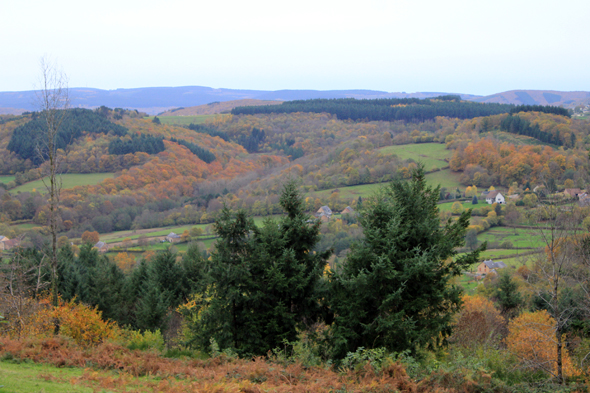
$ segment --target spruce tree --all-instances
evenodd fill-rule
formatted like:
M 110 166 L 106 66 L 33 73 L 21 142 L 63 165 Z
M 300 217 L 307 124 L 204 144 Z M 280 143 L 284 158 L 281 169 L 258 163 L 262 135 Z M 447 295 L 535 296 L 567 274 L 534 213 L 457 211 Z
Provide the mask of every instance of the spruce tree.
M 439 188 L 427 187 L 423 165 L 413 172 L 411 181 L 395 181 L 379 191 L 372 199 L 365 201 L 359 220 L 364 230 L 364 239 L 353 245 L 347 259 L 331 278 L 330 301 L 335 318 L 332 328 L 334 355 L 341 358 L 360 347 L 370 348 L 384 347 L 392 351 L 412 350 L 444 339 L 451 331 L 452 316 L 461 306 L 461 289 L 450 281 L 478 259 L 479 253 L 485 246 L 461 257 L 456 257 L 456 248 L 463 245 L 466 230 L 469 224 L 470 210 L 464 211 L 456 221 L 448 220 L 441 225 L 438 214 L 437 201 L 439 197 Z

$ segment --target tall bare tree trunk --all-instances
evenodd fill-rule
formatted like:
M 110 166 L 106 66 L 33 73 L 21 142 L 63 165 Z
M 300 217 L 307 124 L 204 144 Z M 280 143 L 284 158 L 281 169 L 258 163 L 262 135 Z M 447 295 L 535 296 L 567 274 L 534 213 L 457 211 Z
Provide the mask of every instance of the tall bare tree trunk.
M 37 151 L 43 162 L 41 168 L 46 167 L 46 173 L 42 173 L 42 178 L 49 197 L 49 222 L 51 237 L 51 253 L 50 258 L 51 274 L 52 305 L 56 308 L 59 304 L 58 289 L 58 274 L 57 243 L 58 221 L 60 195 L 62 183 L 59 177 L 60 165 L 60 157 L 58 153 L 57 139 L 60 129 L 69 107 L 69 97 L 67 83 L 67 78 L 63 72 L 57 69 L 56 65 L 43 57 L 40 62 L 41 72 L 40 87 L 37 92 L 38 107 L 47 127 L 46 133 L 38 140 Z M 55 334 L 59 334 L 59 321 L 55 320 Z

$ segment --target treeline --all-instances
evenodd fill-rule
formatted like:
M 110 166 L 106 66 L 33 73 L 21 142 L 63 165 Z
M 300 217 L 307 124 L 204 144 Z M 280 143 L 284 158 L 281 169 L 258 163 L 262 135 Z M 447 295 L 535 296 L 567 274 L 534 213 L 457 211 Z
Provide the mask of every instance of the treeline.
M 73 299 L 97 307 L 105 317 L 136 329 L 151 330 L 166 328 L 168 318 L 177 310 L 184 319 L 186 345 L 209 352 L 213 338 L 220 349 L 231 349 L 243 356 L 263 355 L 287 342 L 292 344 L 300 333 L 322 322 L 328 326 L 326 343 L 333 359 L 341 359 L 358 348 L 386 347 L 390 351 L 414 350 L 431 342 L 432 338 L 450 333 L 452 314 L 459 309 L 461 291 L 451 280 L 477 259 L 479 250 L 449 262 L 457 247 L 462 245 L 470 214 L 465 211 L 457 222 L 441 225 L 436 207 L 439 191 L 426 186 L 423 169 L 418 168 L 410 183 L 394 182 L 364 204 L 358 220 L 365 234 L 352 248 L 342 269 L 328 270 L 327 263 L 332 250 L 319 250 L 321 223 L 304 213 L 305 203 L 294 181 L 284 185 L 279 204 L 285 212 L 278 221 L 269 219 L 259 228 L 243 210 L 236 213 L 224 208 L 213 226 L 220 239 L 209 258 L 193 246 L 178 262 L 176 253 L 168 251 L 141 262 L 125 274 L 116 263 L 100 255 L 88 244 L 80 249 L 79 257 L 75 257 L 67 242 L 60 253 L 59 290 L 64 300 Z M 41 266 L 41 256 L 33 258 L 23 255 L 11 261 L 16 264 L 31 259 L 31 267 Z M 413 251 L 418 248 L 426 250 L 418 254 Z
M 216 159 L 215 155 L 208 150 L 201 147 L 193 143 L 183 140 L 179 140 L 175 138 L 170 138 L 171 141 L 179 144 L 188 148 L 192 153 L 198 157 L 203 161 L 207 163 L 211 163 Z
M 276 113 L 310 112 L 315 113 L 329 113 L 336 116 L 341 120 L 347 119 L 357 121 L 391 121 L 422 122 L 434 119 L 439 116 L 466 119 L 509 112 L 513 106 L 502 104 L 486 104 L 457 101 L 453 96 L 451 101 L 446 95 L 439 98 L 419 100 L 415 98 L 397 99 L 358 100 L 353 98 L 345 99 L 319 99 L 288 101 L 279 105 L 239 107 L 233 109 L 231 114 L 247 114 L 245 115 Z
M 554 106 L 532 105 L 521 105 L 514 107 L 510 110 L 510 114 L 513 114 L 521 112 L 539 112 L 564 116 L 570 118 L 571 116 L 569 112 L 566 108 Z
M 196 124 L 193 123 L 189 124 L 188 128 L 196 132 L 205 134 L 216 137 L 219 137 L 225 141 L 228 142 L 230 141 L 230 137 L 224 132 L 215 129 L 211 127 L 200 124 Z
M 502 121 L 500 125 L 501 130 L 516 134 L 532 137 L 542 142 L 559 146 L 564 144 L 559 135 L 555 136 L 549 132 L 542 131 L 539 125 L 535 123 L 531 126 L 531 122 L 516 115 L 511 114 Z M 570 133 L 571 142 L 571 146 L 575 146 L 575 133 Z
M 114 139 L 109 143 L 108 152 L 113 155 L 121 155 L 130 154 L 138 152 L 144 152 L 150 154 L 156 154 L 165 150 L 165 146 L 163 142 L 163 137 L 157 137 L 149 135 L 139 134 L 133 134 L 130 139 L 120 138 Z
M 118 136 L 124 136 L 127 132 L 127 128 L 113 123 L 97 113 L 90 110 L 77 108 L 67 110 L 67 113 L 63 114 L 64 118 L 56 138 L 56 147 L 59 149 L 64 149 L 82 135 L 83 132 L 108 134 L 111 133 Z M 45 152 L 39 152 L 38 147 L 43 147 L 43 139 L 47 132 L 47 126 L 44 113 L 33 112 L 31 121 L 16 128 L 13 133 L 7 147 L 8 150 L 15 153 L 23 159 L 30 159 L 36 166 L 45 161 Z M 58 116 L 63 115 L 58 112 Z
M 63 300 L 74 300 L 98 307 L 104 318 L 116 321 L 120 324 L 142 330 L 152 330 L 164 328 L 169 308 L 174 308 L 185 302 L 194 285 L 201 273 L 199 269 L 202 264 L 203 255 L 194 247 L 187 252 L 180 263 L 176 263 L 176 255 L 169 252 L 158 253 L 149 263 L 143 259 L 127 276 L 120 267 L 106 256 L 99 254 L 92 244 L 87 243 L 80 248 L 79 257 L 75 255 L 69 244 L 61 248 L 58 255 L 59 260 L 58 271 L 58 290 Z M 19 249 L 13 258 L 13 262 L 27 266 L 36 271 L 22 285 L 33 284 L 32 280 L 41 280 L 40 285 L 46 285 L 43 281 L 48 280 L 50 275 L 49 268 L 42 263 L 45 253 L 30 249 Z M 39 273 L 34 267 L 41 269 Z

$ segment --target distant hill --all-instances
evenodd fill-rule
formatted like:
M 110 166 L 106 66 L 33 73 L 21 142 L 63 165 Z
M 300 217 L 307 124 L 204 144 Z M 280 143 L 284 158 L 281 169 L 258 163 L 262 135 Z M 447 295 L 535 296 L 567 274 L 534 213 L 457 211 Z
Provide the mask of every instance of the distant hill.
M 153 115 L 181 107 L 186 108 L 218 102 L 245 100 L 287 101 L 320 98 L 350 98 L 365 99 L 388 98 L 425 98 L 458 93 L 438 92 L 418 92 L 414 93 L 367 90 L 279 90 L 275 91 L 253 90 L 221 89 L 198 86 L 186 86 L 182 87 L 157 87 L 126 89 L 104 90 L 89 88 L 70 88 L 71 106 L 92 109 L 103 105 L 112 108 L 134 109 Z M 467 94 L 460 94 L 462 99 L 480 102 L 488 102 L 522 104 L 561 105 L 568 107 L 590 102 L 590 92 L 564 92 L 545 90 L 515 90 L 483 97 Z M 19 114 L 25 111 L 35 110 L 35 91 L 21 91 L 19 92 L 0 92 L 0 114 L 6 113 Z
M 487 96 L 473 99 L 474 101 L 488 103 L 496 103 L 534 105 L 547 105 L 562 106 L 567 108 L 582 104 L 590 103 L 590 92 L 579 91 L 573 92 L 567 92 L 543 90 L 514 90 Z
M 274 101 L 250 99 L 244 99 L 242 100 L 236 100 L 221 102 L 215 102 L 204 105 L 195 106 L 186 108 L 177 108 L 158 114 L 160 116 L 185 116 L 208 115 L 224 113 L 228 113 L 236 107 L 245 106 L 279 105 L 284 101 Z

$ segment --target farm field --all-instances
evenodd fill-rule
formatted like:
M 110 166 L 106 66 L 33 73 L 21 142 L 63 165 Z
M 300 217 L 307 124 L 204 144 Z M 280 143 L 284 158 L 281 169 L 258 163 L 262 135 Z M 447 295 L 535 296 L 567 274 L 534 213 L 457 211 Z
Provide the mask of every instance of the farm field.
M 470 200 L 468 201 L 460 201 L 461 205 L 462 205 L 464 210 L 469 209 L 474 209 L 479 208 L 483 206 L 490 206 L 486 203 L 479 203 L 475 205 L 474 206 Z M 453 200 L 446 201 L 448 202 L 438 204 L 439 211 L 448 211 L 450 212 L 452 208 L 452 205 L 457 201 Z
M 403 159 L 412 159 L 418 162 L 422 162 L 425 166 L 425 170 L 428 171 L 437 168 L 447 167 L 449 163 L 443 160 L 450 158 L 452 154 L 452 150 L 447 150 L 445 144 L 435 143 L 424 143 L 420 144 L 412 144 L 388 146 L 377 150 L 383 154 L 388 155 L 394 154 Z
M 510 241 L 515 248 L 534 248 L 543 247 L 543 241 L 540 235 L 534 230 L 520 228 L 498 227 L 494 227 L 485 232 L 478 235 L 478 240 L 482 242 L 486 241 L 489 243 L 494 242 L 499 244 L 505 241 Z M 517 250 L 510 250 L 515 252 Z
M 100 183 L 105 179 L 114 177 L 114 173 L 91 173 L 89 174 L 65 174 L 61 176 L 63 183 L 63 189 L 74 188 L 72 187 L 79 186 L 92 185 Z M 45 190 L 45 186 L 42 180 L 41 179 L 23 184 L 9 191 L 12 192 L 30 192 L 34 190 L 42 192 Z
M 2 183 L 6 184 L 10 182 L 15 180 L 15 176 L 0 176 L 0 183 Z
M 463 191 L 466 188 L 459 181 L 460 173 L 454 173 L 449 169 L 439 171 L 433 172 L 426 175 L 426 180 L 429 185 L 435 187 L 439 185 L 442 187 L 445 187 L 449 190 L 454 190 L 458 188 Z
M 195 227 L 200 228 L 206 233 L 207 227 L 213 224 L 193 224 L 189 225 L 165 227 L 137 230 L 129 230 L 112 232 L 104 235 L 100 235 L 100 240 L 107 243 L 114 243 L 123 241 L 126 238 L 133 240 L 137 239 L 142 236 L 153 237 L 165 236 L 172 232 L 181 235 L 186 230 L 190 230 Z M 280 216 L 278 215 L 263 217 L 259 216 L 253 217 L 255 224 L 261 226 L 263 222 L 266 218 L 277 218 Z M 212 227 L 209 232 L 212 234 Z
M 329 189 L 307 193 L 306 196 L 312 196 L 326 199 L 332 194 L 335 189 L 339 190 L 340 198 L 349 199 L 356 199 L 360 196 L 364 199 L 369 197 L 375 193 L 380 188 L 388 184 L 389 183 L 375 183 L 371 184 L 367 184 Z M 426 175 L 427 183 L 431 186 L 435 187 L 439 185 L 448 189 L 453 190 L 457 188 L 463 190 L 465 187 L 459 183 L 458 178 L 459 175 L 453 174 L 449 169 L 435 172 Z
M 200 124 L 204 123 L 208 120 L 213 118 L 218 115 L 197 115 L 195 116 L 158 116 L 162 124 L 188 125 L 192 123 L 196 124 Z M 146 118 L 152 120 L 154 117 L 154 115 Z

